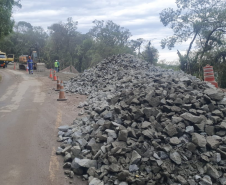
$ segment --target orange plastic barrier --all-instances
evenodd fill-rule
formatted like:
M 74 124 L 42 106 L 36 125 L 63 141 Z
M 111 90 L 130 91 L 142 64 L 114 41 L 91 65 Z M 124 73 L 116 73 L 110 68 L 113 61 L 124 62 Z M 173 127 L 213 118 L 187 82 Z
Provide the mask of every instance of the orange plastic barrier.
M 204 81 L 210 82 L 212 84 L 217 88 L 218 88 L 218 84 L 215 80 L 214 74 L 213 67 L 209 65 L 205 65 L 207 66 L 203 67 L 204 73 Z

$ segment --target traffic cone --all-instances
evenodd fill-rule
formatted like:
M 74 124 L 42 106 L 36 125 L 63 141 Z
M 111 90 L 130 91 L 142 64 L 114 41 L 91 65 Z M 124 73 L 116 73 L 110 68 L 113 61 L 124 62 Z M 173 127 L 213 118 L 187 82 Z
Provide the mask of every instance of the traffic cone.
M 56 72 L 54 69 L 53 81 L 57 81 Z
M 64 88 L 62 80 L 61 81 L 59 95 L 59 99 L 56 100 L 59 101 L 66 101 L 67 99 L 65 97 L 64 92 Z
M 49 78 L 53 78 L 52 73 L 50 68 L 50 73 Z
M 60 89 L 60 81 L 58 79 L 58 75 L 57 77 L 57 89 L 54 91 L 59 91 Z
M 28 66 L 27 64 L 26 71 L 27 73 L 28 71 Z
M 204 67 L 203 66 L 204 74 L 204 81 L 206 81 L 210 83 L 216 87 L 217 88 L 218 88 L 218 84 L 215 80 L 214 74 L 213 67 L 208 64 Z

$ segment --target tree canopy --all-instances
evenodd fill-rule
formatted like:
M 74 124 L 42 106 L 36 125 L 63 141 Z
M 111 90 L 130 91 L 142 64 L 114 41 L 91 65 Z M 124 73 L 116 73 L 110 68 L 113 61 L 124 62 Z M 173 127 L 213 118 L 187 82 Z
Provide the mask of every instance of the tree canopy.
M 177 9 L 169 8 L 163 10 L 160 14 L 160 19 L 164 26 L 169 26 L 173 31 L 173 35 L 170 37 L 162 39 L 161 44 L 162 48 L 168 47 L 168 49 L 172 49 L 176 43 L 189 42 L 189 46 L 186 53 L 183 58 L 179 50 L 178 53 L 181 60 L 186 67 L 182 66 L 182 69 L 185 68 L 187 72 L 191 72 L 190 66 L 191 60 L 190 53 L 195 42 L 199 52 L 196 52 L 196 63 L 198 59 L 201 65 L 204 55 L 214 47 L 222 45 L 222 41 L 226 38 L 224 36 L 226 32 L 226 0 L 176 0 Z
M 65 68 L 71 65 L 75 67 L 80 72 L 98 63 L 103 59 L 115 54 L 129 53 L 135 55 L 149 62 L 154 63 L 158 60 L 157 50 L 152 46 L 146 47 L 142 50 L 139 49 L 139 53 L 137 53 L 137 47 L 133 45 L 130 39 L 132 35 L 129 30 L 111 21 L 105 21 L 97 20 L 93 21 L 93 26 L 87 33 L 83 34 L 78 31 L 78 23 L 71 18 L 68 18 L 66 22 L 54 23 L 48 27 L 48 32 L 39 26 L 32 26 L 29 22 L 21 21 L 14 25 L 14 32 L 9 35 L 0 41 L 0 48 L 7 53 L 14 53 L 17 59 L 20 55 L 29 54 L 30 48 L 35 48 L 38 52 L 41 62 L 44 62 L 48 68 L 53 67 L 54 61 L 59 60 L 61 69 Z M 144 39 L 140 39 L 144 41 L 142 44 L 147 43 Z
M 0 39 L 8 35 L 12 32 L 13 28 L 14 22 L 11 18 L 12 14 L 12 10 L 13 6 L 16 6 L 21 7 L 20 2 L 20 0 L 1 0 L 0 3 L 0 19 L 1 17 L 0 26 Z

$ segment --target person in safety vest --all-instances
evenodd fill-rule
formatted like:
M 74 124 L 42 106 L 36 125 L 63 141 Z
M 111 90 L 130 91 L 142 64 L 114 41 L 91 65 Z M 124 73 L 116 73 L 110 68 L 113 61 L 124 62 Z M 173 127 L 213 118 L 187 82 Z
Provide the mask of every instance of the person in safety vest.
M 58 61 L 56 60 L 54 64 L 55 70 L 57 73 L 58 71 Z
M 29 74 L 33 74 L 33 59 L 32 61 L 31 56 L 29 56 L 27 62 L 28 66 Z

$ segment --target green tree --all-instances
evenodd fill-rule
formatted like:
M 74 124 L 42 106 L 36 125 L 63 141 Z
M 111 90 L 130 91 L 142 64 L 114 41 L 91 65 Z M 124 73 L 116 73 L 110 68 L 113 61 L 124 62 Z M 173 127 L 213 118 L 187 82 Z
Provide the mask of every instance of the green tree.
M 18 59 L 19 56 L 23 54 L 29 55 L 30 53 L 30 48 L 34 47 L 33 48 L 38 50 L 39 57 L 41 56 L 44 51 L 43 51 L 46 44 L 46 41 L 48 37 L 48 35 L 44 30 L 43 28 L 38 26 L 34 27 L 29 23 L 22 21 L 24 22 L 19 22 L 15 24 L 14 28 L 14 32 L 0 41 L 0 46 L 1 50 L 9 54 L 10 53 L 15 54 L 15 58 Z
M 11 18 L 12 14 L 12 10 L 13 6 L 16 6 L 21 7 L 20 2 L 20 0 L 1 0 L 0 3 L 0 39 L 1 39 L 6 36 L 10 34 L 13 30 L 14 21 Z
M 158 50 L 153 46 L 151 46 L 151 42 L 149 41 L 145 48 L 145 49 L 141 54 L 143 59 L 150 63 L 154 65 L 155 64 L 158 62 L 159 54 L 158 55 Z
M 53 54 L 52 62 L 56 59 L 60 60 L 62 64 L 61 67 L 66 67 L 70 65 L 75 65 L 75 49 L 78 43 L 75 41 L 77 41 L 77 37 L 79 34 L 77 31 L 77 25 L 78 23 L 74 21 L 73 20 L 72 18 L 68 18 L 66 23 L 60 22 L 62 23 L 56 23 L 47 28 L 50 30 L 50 39 L 49 43 Z
M 141 55 L 141 48 L 142 44 L 146 42 L 143 38 L 140 38 L 136 40 L 131 40 L 130 42 L 130 46 L 134 51 L 138 52 L 138 57 L 142 56 Z
M 116 24 L 112 21 L 111 20 L 104 22 L 103 20 L 101 21 L 95 20 L 92 22 L 96 25 L 89 31 L 89 34 L 97 41 L 98 41 L 102 42 L 109 46 L 124 46 L 128 44 L 128 39 L 132 36 L 129 30 Z
M 160 19 L 164 26 L 169 26 L 173 31 L 173 36 L 166 38 L 161 41 L 162 48 L 168 47 L 170 50 L 174 47 L 176 43 L 190 42 L 189 46 L 186 53 L 184 57 L 181 58 L 180 52 L 178 52 L 180 58 L 185 64 L 187 72 L 192 72 L 190 68 L 191 62 L 190 52 L 191 52 L 194 42 L 198 43 L 199 51 L 195 59 L 199 61 L 199 74 L 201 69 L 203 58 L 206 52 L 207 52 L 217 45 L 220 45 L 226 31 L 226 0 L 176 0 L 177 7 L 176 11 L 171 8 L 164 9 L 160 14 Z
M 102 58 L 102 59 L 115 54 L 130 53 L 132 54 L 133 52 L 132 48 L 129 47 L 129 38 L 132 36 L 129 30 L 116 24 L 112 21 L 105 21 L 107 22 L 101 21 L 96 20 L 92 22 L 96 25 L 87 33 L 92 37 L 94 42 L 95 42 L 94 46 L 92 49 L 95 56 L 95 58 Z M 93 64 L 96 62 L 92 62 Z

